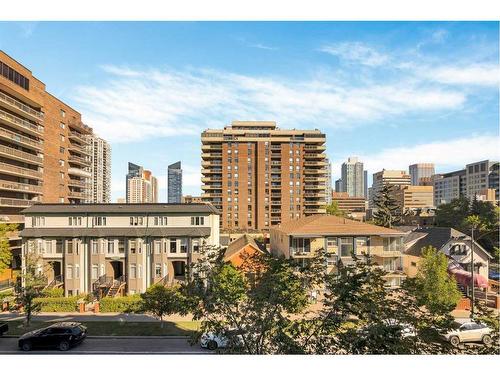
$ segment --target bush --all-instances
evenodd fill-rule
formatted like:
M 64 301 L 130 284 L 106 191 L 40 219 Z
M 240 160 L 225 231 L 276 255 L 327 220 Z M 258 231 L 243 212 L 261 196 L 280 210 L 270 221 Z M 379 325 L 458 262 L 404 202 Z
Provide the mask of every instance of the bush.
M 5 298 L 9 297 L 13 297 L 14 295 L 14 291 L 12 290 L 7 290 L 9 291 L 0 292 L 0 302 Z
M 42 292 L 43 296 L 49 298 L 55 298 L 64 297 L 64 290 L 61 288 L 55 288 L 53 289 L 47 289 Z
M 77 303 L 78 297 L 40 297 L 42 298 L 37 298 L 33 301 L 40 304 L 40 312 L 73 312 L 77 311 Z
M 130 295 L 132 296 L 120 297 L 105 297 L 100 300 L 100 312 L 136 312 L 140 311 L 142 298 L 141 300 L 140 295 Z

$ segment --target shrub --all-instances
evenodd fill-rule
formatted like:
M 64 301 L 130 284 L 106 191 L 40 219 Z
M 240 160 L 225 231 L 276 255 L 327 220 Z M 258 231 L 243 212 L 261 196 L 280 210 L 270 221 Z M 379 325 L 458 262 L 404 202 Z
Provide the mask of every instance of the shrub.
M 34 303 L 40 303 L 40 312 L 73 312 L 77 311 L 77 303 L 78 297 L 43 297 L 34 299 Z
M 42 292 L 43 296 L 49 298 L 55 298 L 64 297 L 64 290 L 61 288 L 55 288 L 53 289 L 47 289 Z
M 132 296 L 118 297 L 105 297 L 100 300 L 100 312 L 136 312 L 140 311 L 142 298 L 141 300 L 140 295 L 130 295 Z
M 7 290 L 9 291 L 0 292 L 0 302 L 5 298 L 9 297 L 13 297 L 14 295 L 14 291 L 12 290 Z

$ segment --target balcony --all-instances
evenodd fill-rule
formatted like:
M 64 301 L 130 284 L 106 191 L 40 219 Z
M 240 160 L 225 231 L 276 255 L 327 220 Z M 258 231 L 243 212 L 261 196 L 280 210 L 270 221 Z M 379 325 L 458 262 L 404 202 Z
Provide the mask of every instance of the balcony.
M 274 206 L 272 205 L 277 206 L 275 205 L 281 206 L 282 202 L 280 201 L 278 201 L 274 200 L 276 201 L 271 201 L 271 206 Z
M 91 162 L 91 161 L 86 158 L 74 155 L 69 155 L 68 161 L 71 163 L 77 164 L 85 167 L 90 166 Z
M 68 174 L 73 175 L 79 176 L 80 177 L 84 177 L 91 178 L 92 176 L 93 175 L 89 172 L 83 169 L 70 167 L 69 169 L 68 167 Z
M 315 214 L 326 213 L 326 209 L 316 208 L 305 208 L 304 211 L 305 214 Z
M 304 205 L 309 206 L 325 206 L 326 204 L 326 202 L 321 200 L 305 200 L 304 203 Z
M 222 185 L 220 184 L 210 184 L 208 185 L 202 185 L 202 190 L 220 190 L 222 189 Z
M 325 189 L 325 185 L 306 184 L 305 183 L 304 188 L 307 190 L 323 190 Z
M 326 146 L 322 145 L 305 145 L 304 148 L 306 150 L 313 150 L 322 151 L 326 150 Z
M 77 143 L 70 143 L 69 147 L 67 148 L 71 151 L 86 155 L 90 155 L 91 154 L 89 150 L 84 146 L 81 145 Z
M 44 143 L 40 140 L 33 139 L 26 136 L 23 136 L 9 130 L 0 127 L 0 138 L 2 138 L 28 148 L 34 149 L 41 152 Z
M 304 170 L 304 174 L 306 175 L 321 175 L 325 176 L 326 175 L 326 171 L 325 169 L 321 169 L 305 168 Z M 311 176 L 307 176 L 309 177 Z
M 306 152 L 304 155 L 305 159 L 325 159 L 326 157 L 327 156 L 323 153 L 316 153 Z
M 281 161 L 271 161 L 271 165 L 281 165 Z
M 218 182 L 222 181 L 222 177 L 210 176 L 208 177 L 202 177 L 201 181 L 204 182 Z
M 202 146 L 202 151 L 209 151 L 214 150 L 221 151 L 222 149 L 222 145 L 215 145 L 205 144 L 203 145 Z
M 74 198 L 83 199 L 87 198 L 88 196 L 85 192 L 75 191 L 70 190 L 68 193 L 68 197 L 70 198 Z
M 202 167 L 209 167 L 215 165 L 222 165 L 222 161 L 216 160 L 209 160 L 205 161 L 205 160 L 201 162 Z
M 220 158 L 222 158 L 222 153 L 216 152 L 212 152 L 210 153 L 202 153 L 202 155 L 201 155 L 203 159 Z
M 320 176 L 312 176 L 314 177 L 309 176 L 304 178 L 304 181 L 309 182 L 326 182 L 326 177 Z
M 71 186 L 85 188 L 87 186 L 86 182 L 82 180 L 74 179 L 70 178 L 68 181 L 68 186 Z
M 205 168 L 201 170 L 202 174 L 222 174 L 223 171 L 222 168 Z
M 11 175 L 19 177 L 33 178 L 34 179 L 42 180 L 43 176 L 42 172 L 36 170 L 20 167 L 5 163 L 1 162 L 0 163 L 0 172 Z
M 42 112 L 36 110 L 28 106 L 20 101 L 1 92 L 0 93 L 0 102 L 4 104 L 9 106 L 13 111 L 21 115 L 25 115 L 30 117 L 31 119 L 35 121 L 39 120 L 43 120 L 43 116 Z
M 0 198 L 0 207 L 28 207 L 34 204 L 37 201 L 21 199 L 4 198 Z
M 41 165 L 43 164 L 43 158 L 36 155 L 13 148 L 2 145 L 0 145 L 0 155 L 7 158 L 30 163 Z
M 86 135 L 77 132 L 71 131 L 70 130 L 68 138 L 71 140 L 73 140 L 85 145 L 86 145 L 90 144 L 89 140 L 84 136 Z
M 327 166 L 327 163 L 323 161 L 319 161 L 305 160 L 304 163 L 305 166 Z
M 68 120 L 68 125 L 72 128 L 76 129 L 84 133 L 92 133 L 92 128 L 84 124 L 81 120 L 76 120 L 75 118 Z
M 10 181 L 4 180 L 0 180 L 0 190 L 4 190 L 20 192 L 37 194 L 41 194 L 42 192 L 42 186 L 40 185 L 28 184 Z
M 0 120 L 8 125 L 25 132 L 32 135 L 38 136 L 42 135 L 44 130 L 43 126 L 34 124 L 19 117 L 13 115 L 7 112 L 0 109 Z

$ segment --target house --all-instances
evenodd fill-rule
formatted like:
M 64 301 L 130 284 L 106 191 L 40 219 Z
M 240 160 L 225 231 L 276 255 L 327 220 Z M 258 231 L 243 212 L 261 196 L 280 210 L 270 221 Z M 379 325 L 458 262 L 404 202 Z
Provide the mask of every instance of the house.
M 177 204 L 151 203 L 144 204 L 36 204 L 24 210 L 25 220 L 25 228 L 21 231 L 23 262 L 30 253 L 36 255 L 37 268 L 46 276 L 48 287 L 57 286 L 64 288 L 65 295 L 77 295 L 81 293 L 93 293 L 100 296 L 109 295 L 142 293 L 150 286 L 156 283 L 170 284 L 184 279 L 186 275 L 187 265 L 199 257 L 201 246 L 219 246 L 219 212 L 210 204 Z
M 262 245 L 258 244 L 253 237 L 247 234 L 245 234 L 233 242 L 228 246 L 224 255 L 224 261 L 229 262 L 234 266 L 238 268 L 242 266 L 246 258 L 250 257 L 258 253 L 263 254 L 265 250 Z
M 415 228 L 406 232 L 404 241 L 405 249 L 403 264 L 403 270 L 409 277 L 413 277 L 417 274 L 418 268 L 418 264 L 422 257 L 422 249 L 428 246 L 431 246 L 444 253 L 449 259 L 449 272 L 457 275 L 457 281 L 467 284 L 467 277 L 464 278 L 459 275 L 469 274 L 470 281 L 471 261 L 471 248 L 474 248 L 474 259 L 475 271 L 478 276 L 475 284 L 487 284 L 489 268 L 489 262 L 492 257 L 477 241 L 472 242 L 469 236 L 453 228 L 439 227 L 425 227 L 423 228 Z
M 396 287 L 400 285 L 401 281 L 405 276 L 402 271 L 403 239 L 404 233 L 397 230 L 378 226 L 337 216 L 327 215 L 315 215 L 290 221 L 270 228 L 270 247 L 272 255 L 295 259 L 298 261 L 305 262 L 313 257 L 320 250 L 324 248 L 327 252 L 328 272 L 335 272 L 338 263 L 348 264 L 353 262 L 352 254 L 359 256 L 366 254 L 370 256 L 374 264 L 388 272 L 386 276 L 388 286 Z

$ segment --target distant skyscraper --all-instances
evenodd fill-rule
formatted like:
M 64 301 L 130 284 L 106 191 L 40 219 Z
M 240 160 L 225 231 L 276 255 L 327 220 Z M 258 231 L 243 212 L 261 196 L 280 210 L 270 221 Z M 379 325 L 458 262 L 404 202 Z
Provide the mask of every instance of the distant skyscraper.
M 393 185 L 399 187 L 407 186 L 411 185 L 411 180 L 410 176 L 406 171 L 398 170 L 383 170 L 373 174 L 373 179 L 370 197 L 369 202 L 369 207 L 372 208 L 374 207 L 374 202 L 375 198 L 378 194 L 382 187 L 386 185 Z
M 335 191 L 338 192 L 343 192 L 342 187 L 342 179 L 337 179 L 335 182 Z
M 363 163 L 358 161 L 358 157 L 349 157 L 347 162 L 343 163 L 341 168 L 342 192 L 347 192 L 350 197 L 365 197 L 365 174 L 363 168 Z
M 367 199 L 368 199 L 368 172 L 366 169 L 364 172 L 364 198 Z
M 409 166 L 409 173 L 411 177 L 411 184 L 416 186 L 421 185 L 420 178 L 429 178 L 435 174 L 435 169 L 433 163 L 420 163 L 414 164 Z
M 129 172 L 126 177 L 126 199 L 127 203 L 158 203 L 158 183 L 156 179 L 149 170 L 144 170 L 143 167 L 129 162 Z
M 92 174 L 91 181 L 91 185 L 89 203 L 110 203 L 111 199 L 111 147 L 106 141 L 101 138 L 94 136 L 89 136 L 89 142 L 90 140 L 89 148 L 91 159 L 91 165 L 90 170 Z
M 325 161 L 327 164 L 326 183 L 326 198 L 325 200 L 327 205 L 331 204 L 332 202 L 332 167 L 331 163 L 327 157 Z
M 182 199 L 182 176 L 181 161 L 175 163 L 168 166 L 168 203 L 181 203 Z

